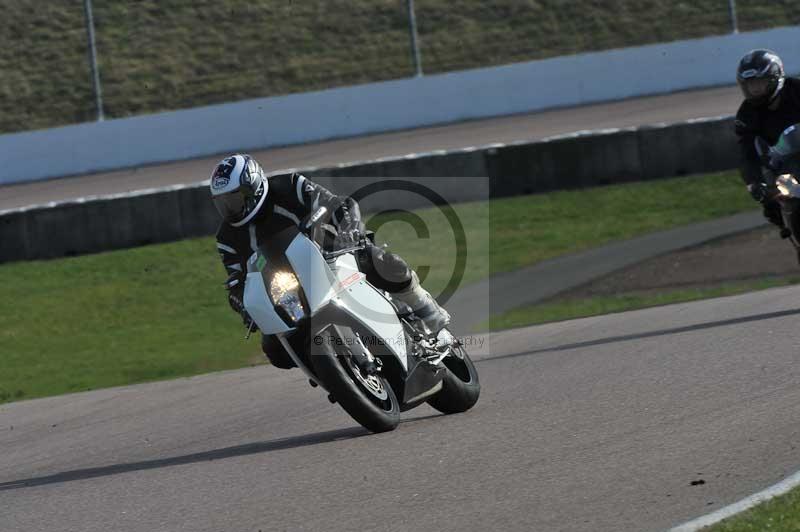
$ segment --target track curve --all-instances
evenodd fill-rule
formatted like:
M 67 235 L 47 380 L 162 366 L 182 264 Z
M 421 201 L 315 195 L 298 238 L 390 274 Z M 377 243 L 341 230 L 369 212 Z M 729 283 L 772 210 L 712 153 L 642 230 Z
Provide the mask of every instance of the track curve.
M 264 367 L 0 406 L 0 530 L 138 531 L 215 530 L 663 530 L 756 492 L 800 468 L 796 447 L 800 442 L 796 411 L 800 395 L 796 327 L 800 312 L 800 286 L 522 329 L 492 336 L 476 352 L 484 390 L 479 404 L 468 414 L 445 417 L 426 407 L 407 413 L 398 431 L 369 436 L 298 374 Z
M 735 86 L 632 99 L 616 102 L 489 119 L 312 144 L 252 152 L 269 170 L 323 166 L 446 149 L 537 139 L 584 130 L 630 127 L 663 122 L 676 122 L 694 118 L 734 114 L 741 100 L 740 92 Z M 172 185 L 194 183 L 206 179 L 219 156 L 118 171 L 0 187 L 0 210 L 12 209 L 31 205 L 95 195 L 104 195 Z

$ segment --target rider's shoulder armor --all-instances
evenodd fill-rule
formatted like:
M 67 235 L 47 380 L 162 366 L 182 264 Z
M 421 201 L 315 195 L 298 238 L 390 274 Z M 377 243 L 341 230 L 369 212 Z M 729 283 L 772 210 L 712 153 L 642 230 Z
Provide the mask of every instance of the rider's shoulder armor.
M 295 173 L 284 173 L 282 174 L 276 174 L 268 177 L 269 187 L 269 193 L 273 194 L 277 197 L 283 197 L 288 194 L 292 187 Z
M 800 78 L 794 77 L 787 77 L 785 81 L 784 87 L 783 91 L 784 91 L 788 100 L 792 107 L 800 109 Z

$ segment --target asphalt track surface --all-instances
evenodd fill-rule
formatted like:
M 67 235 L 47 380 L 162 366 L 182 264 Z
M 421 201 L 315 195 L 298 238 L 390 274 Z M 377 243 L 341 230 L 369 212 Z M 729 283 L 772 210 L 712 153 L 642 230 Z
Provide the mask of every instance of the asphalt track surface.
M 695 91 L 687 91 L 661 96 L 631 99 L 623 101 L 461 123 L 442 126 L 252 152 L 270 170 L 323 166 L 424 152 L 545 138 L 585 130 L 632 127 L 648 124 L 676 122 L 696 118 L 734 114 L 742 98 L 736 86 Z M 88 196 L 112 194 L 179 184 L 194 183 L 206 179 L 220 156 L 103 173 L 0 187 L 0 210 L 9 209 Z
M 799 469 L 800 426 L 795 412 L 800 396 L 796 325 L 800 312 L 800 286 L 515 330 L 490 337 L 482 348 L 472 347 L 483 384 L 483 396 L 472 412 L 442 417 L 426 406 L 404 414 L 405 421 L 395 432 L 370 436 L 296 372 L 259 367 L 192 378 L 10 404 L 0 407 L 0 531 L 78 531 L 439 530 L 495 530 L 588 531 L 663 530 L 736 501 L 774 483 Z

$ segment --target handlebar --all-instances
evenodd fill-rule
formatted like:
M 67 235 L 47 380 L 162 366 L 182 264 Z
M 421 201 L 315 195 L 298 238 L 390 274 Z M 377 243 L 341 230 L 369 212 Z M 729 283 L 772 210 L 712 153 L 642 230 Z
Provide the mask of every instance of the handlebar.
M 325 220 L 328 218 L 328 209 L 325 207 L 320 207 L 300 223 L 300 231 L 307 236 L 311 235 L 315 229 L 326 226 Z M 343 255 L 359 251 L 365 249 L 367 245 L 367 239 L 370 232 L 361 235 L 357 242 L 353 242 L 353 244 L 343 248 L 330 251 L 321 250 L 325 260 L 329 261 Z M 322 247 L 321 243 L 317 242 L 318 246 Z
M 320 207 L 301 222 L 300 227 L 301 232 L 305 234 L 309 234 L 315 227 L 321 223 L 328 213 L 328 208 L 324 207 Z
M 366 238 L 362 237 L 355 245 L 344 248 L 331 251 L 322 251 L 322 254 L 325 260 L 331 260 L 346 254 L 355 252 L 360 251 L 366 248 Z

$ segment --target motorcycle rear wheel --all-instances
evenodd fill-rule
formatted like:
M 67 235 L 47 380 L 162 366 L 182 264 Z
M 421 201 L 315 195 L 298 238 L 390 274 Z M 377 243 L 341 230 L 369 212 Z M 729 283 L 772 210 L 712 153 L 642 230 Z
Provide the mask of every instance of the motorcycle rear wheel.
M 453 348 L 458 350 L 458 356 L 450 355 L 442 361 L 446 368 L 446 373 L 442 383 L 442 390 L 428 400 L 428 404 L 435 409 L 445 414 L 461 413 L 470 409 L 477 403 L 481 389 L 477 371 L 472 361 L 463 346 Z

